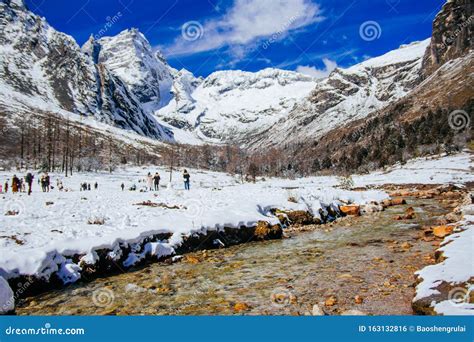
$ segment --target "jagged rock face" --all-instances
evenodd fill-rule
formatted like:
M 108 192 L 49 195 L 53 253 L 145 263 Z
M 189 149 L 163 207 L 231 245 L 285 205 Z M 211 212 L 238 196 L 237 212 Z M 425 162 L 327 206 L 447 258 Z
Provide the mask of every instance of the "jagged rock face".
M 168 95 L 173 78 L 170 71 L 170 68 L 161 54 L 154 54 L 148 40 L 136 29 L 126 30 L 113 37 L 105 37 L 96 41 L 91 37 L 87 43 L 83 46 L 83 51 L 88 55 L 93 57 L 96 63 L 105 65 L 110 72 L 126 84 L 132 94 L 142 103 L 155 102 L 159 106 L 161 100 L 170 100 Z
M 197 138 L 208 143 L 239 143 L 253 136 L 266 129 L 283 116 L 301 99 L 310 93 L 317 82 L 312 78 L 295 72 L 274 69 L 266 69 L 256 73 L 237 71 L 221 71 L 213 73 L 203 80 L 196 79 L 190 74 L 181 72 L 175 78 L 175 82 L 172 88 L 174 99 L 166 106 L 155 113 L 162 120 L 176 127 L 187 130 Z
M 0 81 L 17 91 L 32 96 L 38 96 L 47 101 L 52 101 L 63 109 L 74 112 L 84 113 L 98 104 L 93 86 L 95 82 L 94 66 L 87 58 L 80 53 L 80 49 L 72 38 L 53 29 L 42 19 L 30 12 L 17 1 L 0 3 L 0 44 L 2 48 L 0 63 Z
M 101 112 L 110 113 L 103 122 L 117 126 L 123 129 L 130 129 L 139 134 L 161 140 L 167 141 L 172 139 L 173 133 L 166 128 L 156 123 L 154 119 L 144 112 L 139 101 L 136 98 L 120 80 L 114 76 L 100 63 L 97 67 L 100 84 L 100 97 L 101 99 L 99 108 Z
M 186 114 L 191 113 L 196 108 L 195 101 L 191 95 L 198 86 L 202 83 L 202 79 L 193 76 L 195 75 L 184 69 L 174 73 L 172 86 L 170 90 L 170 93 L 173 99 L 173 103 L 174 113 L 168 113 L 160 116 L 158 111 L 160 119 L 172 126 L 181 129 L 192 131 L 194 127 L 186 118 Z
M 103 65 L 94 63 L 94 55 L 84 54 L 73 38 L 55 30 L 43 19 L 27 10 L 21 0 L 1 0 L 0 5 L 0 44 L 2 51 L 0 58 L 0 91 L 5 98 L 9 98 L 9 104 L 18 99 L 24 104 L 33 108 L 40 105 L 49 110 L 58 111 L 62 110 L 86 116 L 91 116 L 100 121 L 150 137 L 162 140 L 172 140 L 172 133 L 159 125 L 154 118 L 144 111 L 138 99 L 131 93 L 120 79 L 112 75 Z
M 431 43 L 425 54 L 423 61 L 423 75 L 426 77 L 430 75 L 441 66 L 448 61 L 465 55 L 472 49 L 473 45 L 472 36 L 474 24 L 473 10 L 474 4 L 472 0 L 451 0 L 446 3 L 441 11 L 436 17 L 433 23 L 433 31 Z
M 429 43 L 429 39 L 422 42 L 414 43 L 393 51 L 383 56 L 371 59 L 347 69 L 337 69 L 326 79 L 320 81 L 310 95 L 298 104 L 291 112 L 260 136 L 248 142 L 249 147 L 256 148 L 302 142 L 309 140 L 316 140 L 331 130 L 351 121 L 362 118 L 404 96 L 412 90 L 420 80 L 421 59 Z

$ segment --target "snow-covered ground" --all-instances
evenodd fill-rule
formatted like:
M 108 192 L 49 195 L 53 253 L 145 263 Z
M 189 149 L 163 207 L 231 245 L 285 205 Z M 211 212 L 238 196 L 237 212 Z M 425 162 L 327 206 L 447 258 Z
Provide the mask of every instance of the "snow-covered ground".
M 273 179 L 261 180 L 254 184 L 241 184 L 237 177 L 221 173 L 191 170 L 191 191 L 185 191 L 182 181 L 181 170 L 175 171 L 171 182 L 165 168 L 144 167 L 118 170 L 113 173 L 98 173 L 76 174 L 67 178 L 54 174 L 50 175 L 54 188 L 48 193 L 40 192 L 36 174 L 32 195 L 7 193 L 0 195 L 0 275 L 6 279 L 22 275 L 32 275 L 47 278 L 55 272 L 65 283 L 74 282 L 80 278 L 81 267 L 68 258 L 74 255 L 85 255 L 82 260 L 89 264 L 94 264 L 98 257 L 94 250 L 110 249 L 109 257 L 116 260 L 123 259 L 119 246 L 129 245 L 132 249 L 123 264 L 126 268 L 147 256 L 164 256 L 174 254 L 174 248 L 182 242 L 184 236 L 199 232 L 222 229 L 226 227 L 238 229 L 242 226 L 255 226 L 258 221 L 266 221 L 273 224 L 278 223 L 277 218 L 270 213 L 273 208 L 310 211 L 316 218 L 326 206 L 343 202 L 363 204 L 384 199 L 389 196 L 381 191 L 349 191 L 335 188 L 339 181 L 337 177 L 313 177 L 294 180 Z M 383 172 L 354 177 L 355 186 L 389 183 L 463 183 L 474 180 L 470 167 L 470 154 L 465 153 L 438 159 L 419 159 Z M 144 191 L 146 173 L 161 173 L 161 187 L 159 191 Z M 142 249 L 134 248 L 146 238 L 160 233 L 173 233 L 172 237 L 167 241 L 149 243 Z M 10 179 L 13 173 L 0 172 L 0 185 Z M 92 191 L 79 191 L 82 182 L 91 183 Z M 57 191 L 56 179 L 61 179 L 67 191 Z M 136 205 L 150 200 L 158 207 Z M 137 185 L 137 191 L 128 191 L 133 184 Z M 99 187 L 97 191 L 93 188 L 96 181 Z M 125 186 L 125 191 L 120 190 L 122 182 Z M 18 215 L 5 215 L 10 212 Z M 90 224 L 95 221 L 102 224 Z
M 379 171 L 364 175 L 353 175 L 354 187 L 377 186 L 387 184 L 450 184 L 461 185 L 465 183 L 474 181 L 473 162 L 472 164 L 473 155 L 466 152 L 448 156 L 444 155 L 419 158 L 410 160 L 403 165 L 398 164 L 383 171 Z M 338 177 L 332 176 L 323 176 L 319 177 L 311 177 L 295 180 L 288 180 L 278 179 L 272 180 L 272 184 L 290 188 L 295 187 L 318 186 L 336 186 L 340 183 Z
M 428 266 L 417 272 L 418 276 L 424 280 L 416 287 L 417 294 L 414 301 L 441 293 L 436 288 L 444 282 L 455 286 L 449 293 L 447 299 L 438 302 L 434 301 L 430 304 L 436 313 L 446 315 L 474 315 L 474 304 L 469 303 L 470 294 L 474 289 L 474 285 L 471 280 L 474 279 L 474 204 L 463 207 L 464 218 L 459 228 L 459 232 L 446 237 L 438 250 L 446 260 L 434 265 Z
M 40 192 L 39 185 L 35 182 L 33 195 L 7 193 L 1 197 L 0 204 L 4 214 L 0 216 L 0 244 L 2 251 L 0 262 L 0 275 L 8 278 L 21 274 L 48 276 L 68 263 L 62 256 L 90 253 L 86 259 L 94 259 L 93 249 L 109 248 L 113 250 L 121 240 L 131 243 L 142 241 L 146 237 L 166 232 L 175 233 L 170 243 L 163 243 L 170 255 L 173 251 L 169 247 L 179 244 L 183 235 L 228 227 L 237 229 L 242 226 L 253 226 L 261 220 L 275 224 L 279 221 L 270 213 L 270 209 L 309 210 L 317 217 L 321 208 L 339 200 L 350 202 L 364 203 L 383 200 L 387 195 L 379 191 L 354 192 L 313 185 L 295 190 L 290 190 L 271 181 L 254 184 L 238 184 L 237 179 L 225 174 L 191 170 L 191 191 L 184 191 L 180 173 L 175 172 L 173 182 L 169 182 L 168 174 L 163 169 L 146 168 L 124 170 L 111 174 L 77 174 L 62 180 L 68 192 L 55 189 L 48 193 Z M 136 184 L 143 191 L 146 185 L 144 179 L 148 171 L 153 173 L 158 170 L 162 177 L 162 187 L 158 192 L 150 191 L 143 192 L 127 190 L 131 185 Z M 61 273 L 65 282 L 75 281 L 78 276 L 73 270 L 63 269 Z M 89 182 L 92 186 L 92 191 L 79 191 L 80 182 Z M 165 205 L 169 208 L 135 205 L 146 201 Z M 295 197 L 299 199 L 298 203 L 289 202 L 288 197 Z M 89 221 L 104 221 L 104 224 L 89 224 Z M 59 176 L 52 174 L 53 187 Z M 19 215 L 4 215 L 10 211 L 17 211 Z M 125 183 L 126 191 L 121 191 L 121 183 Z M 93 190 L 96 180 L 99 186 L 98 190 Z M 133 264 L 133 255 L 126 266 Z M 6 173 L 1 178 L 6 179 Z

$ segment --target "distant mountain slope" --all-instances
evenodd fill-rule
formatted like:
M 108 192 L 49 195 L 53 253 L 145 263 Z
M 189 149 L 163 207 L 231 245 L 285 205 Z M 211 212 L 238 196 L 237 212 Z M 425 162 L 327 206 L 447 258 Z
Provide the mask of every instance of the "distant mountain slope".
M 319 82 L 309 95 L 301 101 L 283 118 L 272 126 L 263 134 L 247 144 L 254 149 L 271 146 L 278 146 L 310 140 L 316 140 L 320 138 L 326 133 L 349 122 L 365 117 L 371 113 L 388 105 L 408 94 L 420 80 L 420 71 L 423 56 L 430 40 L 422 41 L 403 46 L 382 56 L 371 59 L 347 69 L 337 69 L 332 72 L 329 77 Z
M 396 163 L 411 157 L 447 151 L 459 151 L 472 141 L 472 127 L 474 108 L 474 83 L 472 79 L 474 72 L 474 51 L 472 42 L 472 31 L 459 29 L 466 26 L 467 18 L 472 18 L 472 2 L 461 0 L 453 0 L 446 3 L 442 10 L 437 16 L 433 24 L 434 38 L 423 57 L 423 63 L 419 73 L 421 77 L 414 89 L 398 100 L 374 112 L 362 119 L 348 122 L 326 133 L 318 139 L 313 139 L 286 146 L 283 154 L 288 162 L 295 168 L 309 170 L 313 172 L 323 169 L 354 171 L 358 170 L 363 171 Z M 445 41 L 446 37 L 455 37 L 448 50 L 439 45 L 439 41 Z
M 333 129 L 346 123 L 363 117 L 401 98 L 410 92 L 421 79 L 420 73 L 423 56 L 431 40 L 427 40 L 403 46 L 380 57 L 371 59 L 347 69 L 335 69 L 327 79 L 319 80 L 293 72 L 274 69 L 266 69 L 256 73 L 237 71 L 221 71 L 213 73 L 200 83 L 191 76 L 190 81 L 195 86 L 181 88 L 180 95 L 171 101 L 168 105 L 155 113 L 160 120 L 174 127 L 188 131 L 200 140 L 210 143 L 237 143 L 253 149 L 285 145 L 308 139 L 316 139 Z
M 175 97 L 168 105 L 155 113 L 159 119 L 181 129 L 187 130 L 203 141 L 213 143 L 239 143 L 267 128 L 287 114 L 299 100 L 308 95 L 315 86 L 317 82 L 310 77 L 294 72 L 275 69 L 266 69 L 256 73 L 237 71 L 221 71 L 213 73 L 203 80 L 196 79 L 190 74 L 181 72 L 178 80 L 173 88 Z

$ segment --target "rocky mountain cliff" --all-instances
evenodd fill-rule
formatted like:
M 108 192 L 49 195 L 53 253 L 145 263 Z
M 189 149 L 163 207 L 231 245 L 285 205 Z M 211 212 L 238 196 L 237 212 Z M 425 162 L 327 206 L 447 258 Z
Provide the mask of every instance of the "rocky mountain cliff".
M 116 36 L 112 37 L 104 37 L 96 41 L 92 36 L 84 45 L 82 48 L 86 55 L 91 56 L 96 64 L 104 65 L 113 75 L 121 80 L 127 87 L 132 94 L 142 103 L 154 102 L 158 107 L 162 103 L 167 103 L 170 99 L 169 93 L 173 79 L 171 72 L 171 68 L 166 61 L 154 53 L 148 41 L 141 32 L 136 29 L 130 29 L 122 32 Z
M 442 10 L 436 17 L 433 23 L 433 30 L 431 43 L 425 54 L 423 61 L 423 73 L 425 77 L 430 75 L 441 66 L 448 61 L 464 56 L 472 49 L 473 43 L 473 35 L 474 19 L 473 15 L 474 3 L 470 0 L 450 0 L 444 5 Z
M 42 18 L 28 11 L 21 0 L 0 0 L 0 47 L 2 52 L 0 56 L 0 92 L 2 99 L 1 106 L 12 106 L 19 105 L 33 109 L 39 108 L 56 112 L 66 112 L 94 118 L 99 121 L 141 134 L 145 136 L 164 141 L 173 140 L 172 132 L 160 125 L 155 118 L 147 113 L 142 106 L 140 100 L 128 86 L 103 63 L 94 61 L 94 56 L 83 53 L 73 38 L 55 30 Z

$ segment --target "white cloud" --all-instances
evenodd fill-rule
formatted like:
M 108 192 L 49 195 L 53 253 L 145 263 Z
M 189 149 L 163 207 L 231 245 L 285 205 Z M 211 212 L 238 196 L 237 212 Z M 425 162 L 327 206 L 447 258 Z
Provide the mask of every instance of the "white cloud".
M 337 63 L 334 61 L 324 57 L 323 62 L 325 66 L 323 69 L 317 69 L 316 67 L 312 66 L 303 66 L 301 65 L 296 68 L 296 71 L 303 74 L 311 76 L 318 79 L 322 79 L 328 77 L 331 72 L 335 69 L 337 68 Z
M 322 20 L 321 13 L 319 6 L 309 0 L 235 0 L 232 7 L 221 17 L 203 22 L 201 22 L 203 31 L 200 39 L 189 41 L 180 36 L 176 38 L 172 45 L 164 48 L 166 55 L 187 55 L 200 52 L 215 50 L 227 46 L 233 47 L 238 46 L 253 45 L 252 49 L 258 46 L 255 41 L 272 38 L 272 41 L 283 39 L 291 31 L 302 28 Z

